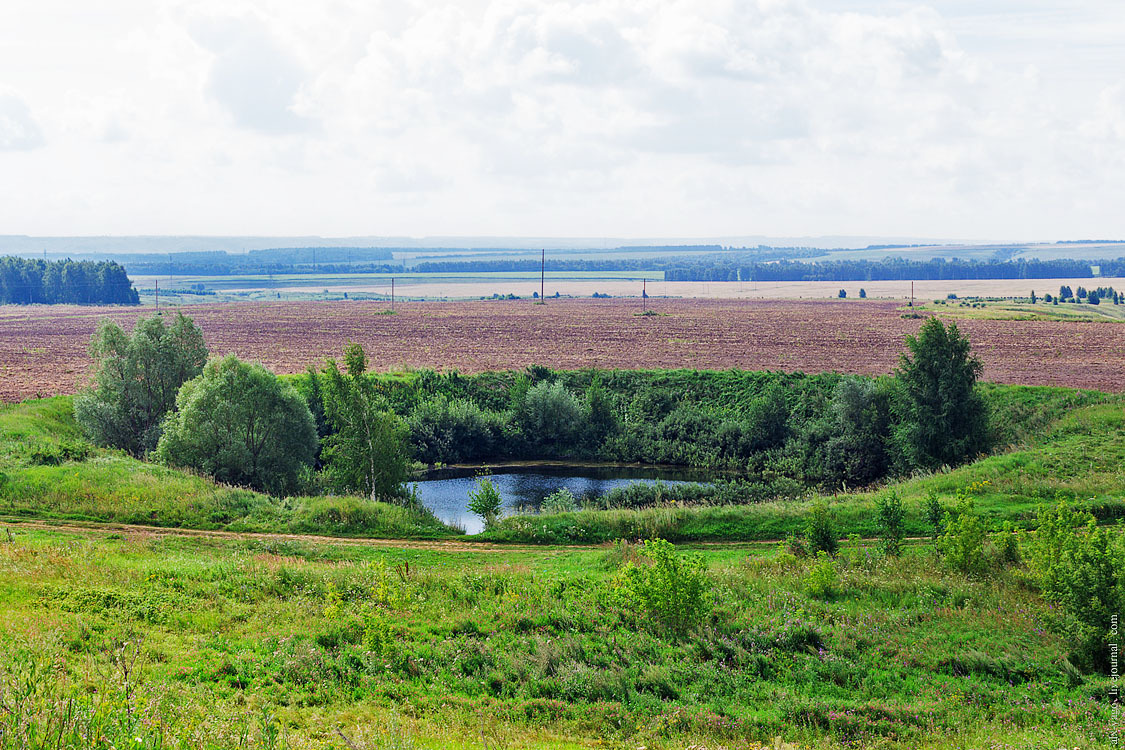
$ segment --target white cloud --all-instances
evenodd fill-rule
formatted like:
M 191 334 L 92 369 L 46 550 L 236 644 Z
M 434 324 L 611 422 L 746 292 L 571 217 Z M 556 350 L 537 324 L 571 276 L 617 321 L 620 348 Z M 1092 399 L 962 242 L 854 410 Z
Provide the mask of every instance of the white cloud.
M 13 92 L 0 89 L 0 151 L 21 151 L 34 149 L 43 145 L 43 136 L 40 128 L 23 98 Z
M 43 0 L 23 10 L 18 37 L 10 25 L 0 30 L 0 64 L 26 97 L 0 100 L 0 145 L 44 146 L 21 156 L 19 189 L 0 186 L 16 232 L 275 232 L 279 233 L 720 235 L 889 234 L 1012 238 L 1119 234 L 1116 207 L 1125 197 L 1119 169 L 1125 158 L 1125 99 L 1113 73 L 1125 65 L 1125 51 L 1106 43 L 1125 30 L 1111 3 L 1083 0 L 1061 17 L 1043 0 L 989 3 L 989 14 L 968 0 L 931 5 L 905 0 L 415 0 L 411 2 L 240 0 L 157 4 L 136 0 L 115 0 L 99 13 L 77 18 Z

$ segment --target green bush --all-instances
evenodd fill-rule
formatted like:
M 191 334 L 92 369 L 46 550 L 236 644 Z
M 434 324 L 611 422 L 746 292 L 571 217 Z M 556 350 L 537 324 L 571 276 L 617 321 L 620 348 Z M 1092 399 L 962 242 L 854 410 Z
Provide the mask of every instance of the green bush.
M 571 512 L 577 509 L 577 500 L 571 491 L 564 487 L 557 490 L 544 498 L 540 506 L 540 512 L 546 514 L 553 514 Z
M 876 500 L 879 530 L 882 540 L 882 549 L 887 556 L 896 557 L 902 553 L 905 536 L 905 511 L 904 506 L 897 492 L 892 491 L 887 495 Z
M 708 614 L 710 603 L 709 582 L 702 557 L 699 553 L 679 554 L 672 543 L 656 537 L 645 542 L 639 553 L 650 561 L 650 565 L 627 564 L 614 580 L 614 588 L 623 603 L 637 614 L 647 616 L 653 624 L 679 635 L 684 634 L 703 621 Z
M 962 573 L 979 575 L 987 572 L 988 564 L 984 548 L 984 543 L 987 536 L 983 521 L 977 513 L 971 496 L 960 490 L 957 504 L 954 513 L 946 513 L 943 520 L 944 532 L 937 540 L 936 547 L 951 568 Z
M 482 410 L 473 402 L 461 399 L 450 400 L 443 394 L 438 394 L 435 398 L 417 405 L 406 420 L 416 459 L 428 463 L 456 463 L 485 459 L 492 456 L 503 429 L 503 421 L 500 415 Z
M 825 500 L 818 500 L 813 506 L 806 524 L 805 536 L 810 552 L 815 553 L 823 551 L 829 555 L 835 555 L 838 549 L 838 537 L 833 517 Z
M 1098 526 L 1092 514 L 1076 511 L 1064 503 L 1039 510 L 1037 530 L 1028 543 L 1028 564 L 1047 599 L 1060 606 L 1074 619 L 1067 628 L 1078 661 L 1089 669 L 1104 670 L 1108 665 L 1110 653 L 1109 641 L 1112 618 L 1125 612 L 1125 547 L 1120 536 Z
M 941 534 L 943 530 L 943 521 L 946 511 L 935 492 L 929 491 L 926 498 L 922 503 L 922 511 L 926 521 L 932 530 L 932 537 L 936 540 Z
M 538 455 L 564 455 L 574 452 L 577 446 L 575 442 L 581 433 L 584 424 L 583 409 L 578 399 L 559 382 L 552 383 L 543 381 L 531 387 L 523 398 L 517 416 L 520 430 L 527 444 L 538 451 Z
M 469 501 L 467 507 L 469 511 L 481 517 L 484 522 L 485 528 L 488 529 L 495 525 L 503 506 L 502 498 L 497 488 L 490 478 L 479 478 L 476 488 L 469 492 Z
M 829 554 L 823 551 L 819 551 L 816 558 L 803 580 L 803 588 L 810 597 L 828 600 L 836 595 L 839 579 L 834 560 Z

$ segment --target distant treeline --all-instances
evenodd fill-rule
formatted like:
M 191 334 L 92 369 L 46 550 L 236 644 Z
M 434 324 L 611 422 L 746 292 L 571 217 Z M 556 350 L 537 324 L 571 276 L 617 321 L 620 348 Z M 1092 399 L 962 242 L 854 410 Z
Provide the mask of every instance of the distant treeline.
M 621 250 L 663 252 L 677 249 L 687 252 L 707 250 L 715 251 L 697 255 L 676 255 L 660 257 L 635 257 L 596 259 L 567 259 L 552 257 L 549 252 L 544 263 L 540 259 L 433 261 L 416 264 L 409 270 L 420 273 L 490 273 L 538 271 L 543 267 L 547 271 L 579 272 L 638 271 L 661 271 L 693 265 L 705 266 L 722 264 L 733 265 L 764 262 L 783 258 L 806 257 L 825 252 L 814 248 L 775 248 L 763 246 L 756 248 L 733 248 L 725 250 L 716 246 L 686 246 L 675 248 L 662 246 L 617 248 Z
M 680 267 L 665 269 L 665 279 L 671 281 L 827 281 L 930 280 L 1018 279 L 1070 278 L 1094 278 L 1093 267 L 1099 267 L 1099 276 L 1114 277 L 1125 275 L 1125 257 L 1114 260 L 1076 260 L 1072 259 L 999 261 L 993 260 L 947 260 L 939 258 L 925 261 L 890 258 L 882 260 L 852 260 L 812 262 L 790 261 L 745 264 L 729 262 L 722 258 L 683 262 Z
M 56 261 L 36 260 L 7 256 L 0 259 L 0 303 L 33 304 L 139 304 L 139 297 L 123 267 L 114 261 L 82 261 L 64 260 Z
M 202 275 L 211 276 L 282 273 L 370 273 L 401 272 L 402 266 L 376 262 L 392 260 L 392 250 L 388 248 L 350 247 L 305 247 L 252 250 L 245 254 L 233 254 L 223 251 L 182 252 L 166 254 L 124 254 L 114 257 L 132 273 L 150 275 Z

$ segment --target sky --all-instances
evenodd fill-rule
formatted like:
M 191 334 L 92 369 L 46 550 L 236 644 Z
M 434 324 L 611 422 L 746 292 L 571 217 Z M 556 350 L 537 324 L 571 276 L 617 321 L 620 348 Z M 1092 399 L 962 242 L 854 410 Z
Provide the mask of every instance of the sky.
M 1125 238 L 1125 8 L 1119 0 L 951 0 L 944 2 L 809 0 L 455 0 L 301 0 L 99 0 L 5 0 L 0 11 L 0 234 L 69 235 L 181 234 L 648 237 L 868 235 L 1010 241 Z

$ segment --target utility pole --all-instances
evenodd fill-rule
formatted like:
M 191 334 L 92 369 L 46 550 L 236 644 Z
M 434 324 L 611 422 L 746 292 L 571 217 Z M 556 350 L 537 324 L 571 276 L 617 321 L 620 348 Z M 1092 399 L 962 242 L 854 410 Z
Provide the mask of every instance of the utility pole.
M 541 278 L 540 301 L 545 303 L 545 247 L 541 252 Z
M 395 310 L 394 309 L 395 295 L 395 279 L 392 275 L 391 280 L 391 311 Z
M 912 280 L 911 285 L 911 298 L 910 307 L 913 308 L 914 306 L 914 283 Z
M 643 311 L 647 313 L 647 278 L 643 278 L 643 282 L 642 295 Z
M 156 311 L 159 312 L 159 282 L 157 278 L 154 283 L 155 283 L 155 303 Z

